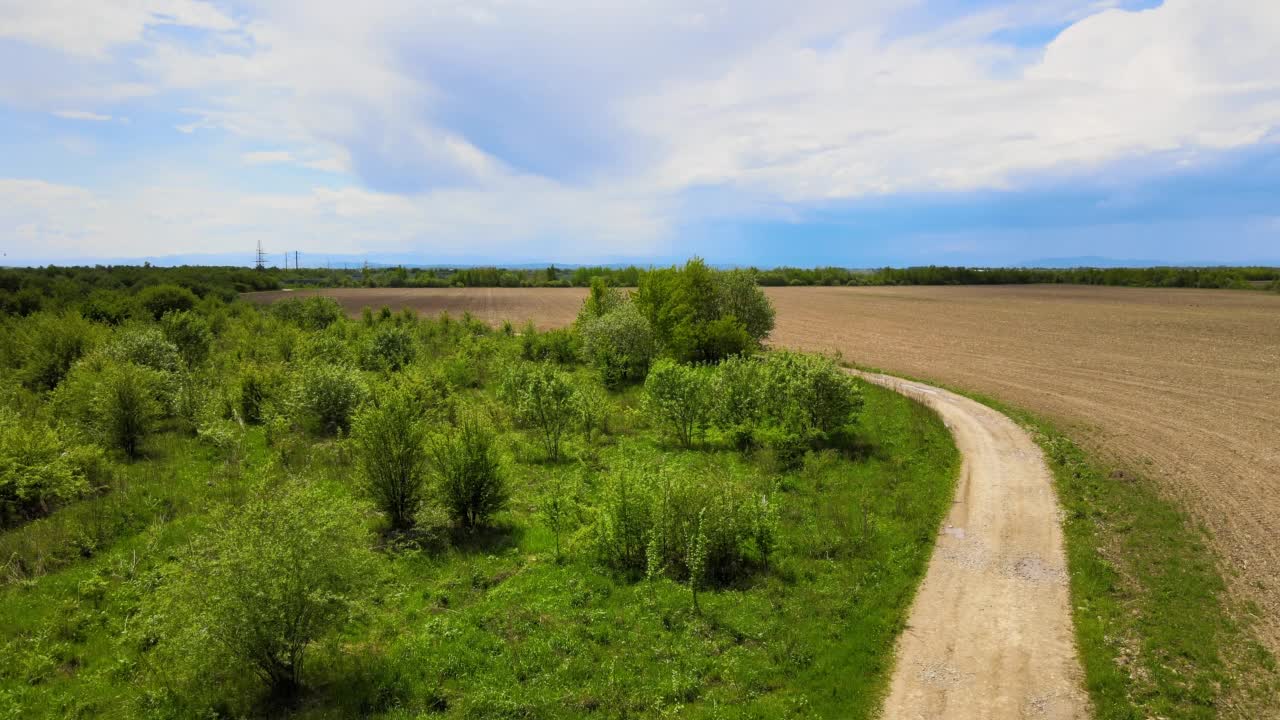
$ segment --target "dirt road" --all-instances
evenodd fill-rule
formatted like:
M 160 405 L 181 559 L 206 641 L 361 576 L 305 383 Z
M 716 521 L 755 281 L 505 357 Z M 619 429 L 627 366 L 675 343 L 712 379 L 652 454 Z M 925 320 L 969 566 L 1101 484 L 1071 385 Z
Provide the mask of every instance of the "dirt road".
M 896 652 L 896 664 L 882 718 L 889 720 L 947 718 L 951 720 L 1037 718 L 1085 720 L 1089 706 L 1074 645 L 1059 510 L 1051 476 L 1036 445 L 1026 432 L 1005 416 L 981 404 L 945 390 L 888 376 L 863 374 L 866 379 L 918 399 L 939 413 L 950 429 L 964 460 L 952 508 L 946 519 Z

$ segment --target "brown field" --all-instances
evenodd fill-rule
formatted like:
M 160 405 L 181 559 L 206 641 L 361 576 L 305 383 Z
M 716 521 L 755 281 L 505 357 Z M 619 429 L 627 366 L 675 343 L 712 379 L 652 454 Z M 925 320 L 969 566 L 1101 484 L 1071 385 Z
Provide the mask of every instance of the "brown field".
M 985 394 L 1050 418 L 1081 443 L 1109 459 L 1153 477 L 1209 528 L 1238 594 L 1264 608 L 1262 634 L 1273 650 L 1280 650 L 1280 296 L 1261 292 L 1036 286 L 997 287 L 779 288 L 769 290 L 779 312 L 773 343 L 800 349 L 841 353 L 847 360 Z M 487 322 L 533 320 L 543 328 L 571 323 L 586 291 L 574 289 L 364 290 L 329 290 L 353 316 L 364 306 L 413 306 L 423 313 L 470 311 Z M 263 301 L 305 293 L 255 293 Z

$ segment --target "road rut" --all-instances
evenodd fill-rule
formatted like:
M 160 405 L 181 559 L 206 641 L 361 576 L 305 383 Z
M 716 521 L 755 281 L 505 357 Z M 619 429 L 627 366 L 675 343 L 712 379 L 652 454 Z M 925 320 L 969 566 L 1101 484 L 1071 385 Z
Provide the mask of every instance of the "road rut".
M 1006 416 L 968 398 L 931 386 L 884 375 L 859 373 L 865 379 L 922 401 L 940 415 L 951 431 L 964 460 L 951 511 L 947 516 L 896 651 L 896 664 L 882 716 L 885 720 L 1046 718 L 1084 720 L 1091 713 L 1074 644 L 1060 512 L 1050 473 L 1037 446 L 1027 433 Z

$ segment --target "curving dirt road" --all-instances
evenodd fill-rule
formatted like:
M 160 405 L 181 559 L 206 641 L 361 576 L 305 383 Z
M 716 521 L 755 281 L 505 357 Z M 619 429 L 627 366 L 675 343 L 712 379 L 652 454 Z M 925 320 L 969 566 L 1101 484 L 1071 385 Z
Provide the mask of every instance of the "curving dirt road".
M 1074 644 L 1060 514 L 1051 475 L 1035 442 L 1009 418 L 977 402 L 932 386 L 883 375 L 858 373 L 867 380 L 920 400 L 938 413 L 950 429 L 964 460 L 956 494 L 896 650 L 896 664 L 882 716 L 885 720 L 1050 718 L 1084 720 L 1090 713 Z

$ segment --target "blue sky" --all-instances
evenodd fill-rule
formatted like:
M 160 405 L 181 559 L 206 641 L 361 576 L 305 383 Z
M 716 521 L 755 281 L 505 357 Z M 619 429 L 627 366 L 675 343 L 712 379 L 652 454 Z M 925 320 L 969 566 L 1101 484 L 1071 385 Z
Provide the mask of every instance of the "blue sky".
M 49 0 L 0 2 L 0 265 L 198 254 L 251 258 L 258 241 L 270 252 L 408 258 L 421 262 L 664 261 L 700 254 L 719 264 L 1012 264 L 1043 258 L 1099 256 L 1181 262 L 1280 262 L 1280 4 L 1253 0 L 991 0 L 743 1 L 335 0 Z

